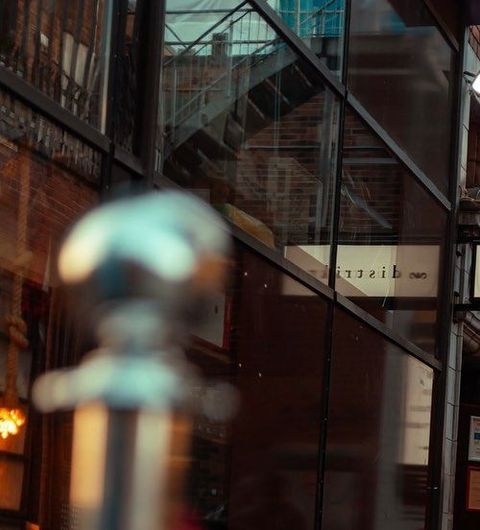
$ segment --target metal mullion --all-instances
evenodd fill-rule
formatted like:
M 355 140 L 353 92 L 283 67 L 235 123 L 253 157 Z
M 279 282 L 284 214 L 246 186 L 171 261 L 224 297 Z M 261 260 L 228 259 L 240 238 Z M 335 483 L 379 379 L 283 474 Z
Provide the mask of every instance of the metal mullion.
M 111 11 L 110 16 L 111 20 L 109 26 L 110 35 L 106 40 L 108 48 L 106 52 L 108 59 L 108 77 L 106 85 L 106 106 L 107 104 L 105 123 L 105 135 L 112 140 L 114 139 L 114 118 L 116 110 L 116 94 L 118 70 L 118 64 L 120 56 L 120 39 L 119 35 L 120 29 L 120 20 L 122 13 L 122 6 L 127 9 L 127 0 L 110 0 L 107 4 L 108 9 L 108 3 Z
M 335 321 L 335 303 L 328 303 L 325 330 L 324 348 L 325 356 L 323 366 L 324 371 L 323 376 L 323 385 L 321 397 L 321 408 L 319 421 L 320 423 L 317 474 L 317 480 L 314 528 L 320 530 L 323 525 L 325 478 L 326 458 L 328 439 L 328 431 L 329 409 L 331 378 L 331 370 L 333 351 L 333 333 Z
M 449 230 L 444 252 L 447 258 L 443 262 L 445 266 L 442 276 L 446 281 L 442 282 L 443 289 L 439 314 L 440 330 L 438 334 L 439 352 L 439 359 L 445 368 L 440 376 L 436 379 L 432 400 L 432 419 L 429 439 L 434 440 L 429 456 L 429 469 L 431 473 L 429 477 L 430 502 L 427 508 L 427 529 L 433 530 L 441 527 L 441 506 L 442 498 L 441 493 L 443 458 L 443 445 L 446 397 L 447 393 L 448 356 L 450 345 L 450 336 L 452 332 L 454 293 L 454 286 L 456 266 L 457 224 L 457 212 L 460 196 L 460 192 L 458 184 L 461 171 L 459 162 L 460 148 L 460 139 L 463 132 L 462 114 L 463 78 L 460 74 L 463 70 L 468 46 L 468 27 L 461 25 L 465 28 L 455 66 L 454 104 L 451 119 L 453 133 L 450 156 L 450 173 L 455 176 L 455 182 L 450 182 L 450 199 L 453 207 L 449 214 L 448 225 Z
M 374 119 L 360 102 L 349 92 L 347 94 L 347 102 L 361 118 L 386 145 L 395 155 L 425 189 L 448 211 L 452 211 L 452 206 L 450 202 L 446 197 L 437 187 L 415 163 L 405 151 L 398 145 L 381 125 Z
M 323 378 L 321 426 L 319 441 L 318 474 L 316 496 L 316 503 L 314 528 L 319 530 L 323 529 L 326 458 L 328 439 L 329 407 L 330 399 L 331 372 L 334 342 L 333 336 L 334 332 L 336 303 L 329 303 L 328 308 L 325 342 L 324 374 Z M 346 104 L 345 98 L 341 98 L 339 103 L 338 116 L 336 168 L 332 209 L 330 242 L 331 241 L 329 272 L 329 279 L 328 284 L 335 293 L 335 277 L 340 217 L 342 175 L 343 167 L 343 146 L 345 122 Z M 345 7 L 342 58 L 342 70 L 341 79 L 345 86 L 347 81 L 350 22 L 350 0 L 346 0 Z
M 448 370 L 445 368 L 439 373 L 434 374 L 432 390 L 432 403 L 429 439 L 430 443 L 429 457 L 427 466 L 428 470 L 427 479 L 427 501 L 425 517 L 426 530 L 436 530 L 440 528 L 441 524 L 441 504 L 443 495 L 441 495 L 443 447 L 444 414 L 445 410 L 444 402 L 446 394 L 446 387 Z
M 341 199 L 341 191 L 343 168 L 343 146 L 346 110 L 346 102 L 343 97 L 340 101 L 339 116 L 338 122 L 339 124 L 338 131 L 336 171 L 336 177 L 334 185 L 334 201 L 332 207 L 333 214 L 332 216 L 331 249 L 330 253 L 329 286 L 335 290 L 335 276 L 338 246 Z M 348 73 L 348 63 L 350 32 L 350 20 L 351 4 L 350 0 L 346 0 L 346 6 L 344 18 L 344 38 L 342 68 L 342 81 L 346 84 Z
M 364 310 L 342 295 L 335 293 L 335 304 L 347 311 L 378 332 L 385 338 L 397 346 L 406 351 L 411 355 L 433 369 L 438 371 L 442 371 L 442 363 L 431 354 L 429 354 L 403 336 L 399 334 Z
M 116 92 L 118 84 L 118 65 L 120 58 L 120 20 L 123 12 L 127 10 L 127 0 L 110 0 L 105 7 L 110 10 L 108 17 L 110 21 L 107 25 L 109 32 L 106 41 L 106 52 L 108 59 L 108 79 L 106 79 L 106 91 L 105 100 L 106 104 L 105 119 L 105 133 L 109 141 L 109 148 L 104 154 L 102 158 L 102 163 L 100 188 L 100 192 L 102 199 L 109 191 L 111 186 L 115 146 L 114 147 L 115 122 L 114 118 L 117 104 Z
M 342 75 L 341 79 L 343 83 L 347 88 L 348 85 L 348 71 L 349 59 L 350 37 L 351 8 L 351 0 L 345 0 L 344 25 L 344 38 L 342 54 Z
M 334 187 L 334 193 L 332 209 L 332 223 L 330 239 L 331 242 L 329 270 L 329 278 L 328 285 L 335 290 L 336 272 L 336 266 L 338 246 L 341 199 L 342 174 L 343 168 L 343 143 L 345 122 L 346 104 L 344 98 L 340 102 L 339 114 L 338 143 L 336 162 L 337 166 Z
M 136 156 L 117 145 L 116 144 L 114 152 L 114 161 L 124 167 L 132 173 L 139 178 L 145 178 L 145 173 L 144 168 L 140 160 Z
M 249 4 L 259 13 L 297 55 L 312 65 L 318 71 L 326 85 L 338 96 L 343 97 L 346 95 L 346 88 L 324 63 L 319 59 L 311 49 L 306 46 L 298 35 L 282 21 L 276 12 L 265 2 L 261 0 L 249 0 Z
M 102 152 L 108 152 L 110 148 L 108 139 L 96 129 L 72 114 L 56 102 L 42 92 L 25 81 L 16 74 L 4 68 L 0 68 L 0 86 L 22 101 L 28 106 L 73 134 L 81 140 Z
M 161 88 L 160 84 L 162 67 L 165 13 L 166 8 L 165 1 L 152 0 L 146 3 L 146 10 L 143 22 L 147 38 L 140 44 L 141 56 L 143 60 L 141 82 L 142 90 L 137 92 L 138 96 L 138 102 L 137 117 L 135 130 L 141 139 L 139 154 L 149 185 L 153 185 L 153 180 L 156 162 L 157 135 L 161 134 L 163 127 L 159 127 L 159 109 Z

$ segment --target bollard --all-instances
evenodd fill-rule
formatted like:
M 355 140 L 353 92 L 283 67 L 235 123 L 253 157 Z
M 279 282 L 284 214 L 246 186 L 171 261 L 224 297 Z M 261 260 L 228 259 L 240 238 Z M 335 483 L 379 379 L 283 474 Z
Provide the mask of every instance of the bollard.
M 193 326 L 202 316 L 203 303 L 222 286 L 225 278 L 229 240 L 226 228 L 220 217 L 205 204 L 193 196 L 170 191 L 149 194 L 104 205 L 88 214 L 76 224 L 62 247 L 59 257 L 59 276 L 69 286 L 77 313 L 85 316 L 98 339 L 98 348 L 88 354 L 79 366 L 70 370 L 47 373 L 37 380 L 33 390 L 34 400 L 40 411 L 49 412 L 61 409 L 75 409 L 71 503 L 78 510 L 80 529 L 85 530 L 174 530 L 182 507 L 182 482 L 188 459 L 192 390 L 201 383 L 184 358 L 183 350 Z

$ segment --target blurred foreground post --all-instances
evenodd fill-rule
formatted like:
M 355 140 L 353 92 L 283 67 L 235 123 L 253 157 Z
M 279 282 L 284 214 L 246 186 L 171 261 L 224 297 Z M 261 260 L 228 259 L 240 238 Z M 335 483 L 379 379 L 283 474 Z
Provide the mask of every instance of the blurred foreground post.
M 74 228 L 62 248 L 59 259 L 59 275 L 70 288 L 76 311 L 87 318 L 98 338 L 99 348 L 88 355 L 78 368 L 46 374 L 35 383 L 34 396 L 37 406 L 47 412 L 59 409 L 75 409 L 71 503 L 78 509 L 81 530 L 174 530 L 182 504 L 182 480 L 188 457 L 190 423 L 189 404 L 196 378 L 184 359 L 182 349 L 194 324 L 201 318 L 205 301 L 223 286 L 228 248 L 227 231 L 220 218 L 203 203 L 191 196 L 174 192 L 162 192 L 107 204 L 85 216 Z

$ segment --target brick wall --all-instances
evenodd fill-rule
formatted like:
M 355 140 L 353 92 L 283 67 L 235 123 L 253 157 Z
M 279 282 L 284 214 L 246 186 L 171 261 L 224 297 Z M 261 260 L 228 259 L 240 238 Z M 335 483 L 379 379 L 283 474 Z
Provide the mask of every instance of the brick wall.
M 31 360 L 24 377 L 33 379 L 38 373 L 67 363 L 61 360 L 68 359 L 71 364 L 78 356 L 78 335 L 74 333 L 63 312 L 63 305 L 59 303 L 55 266 L 58 249 L 64 235 L 75 220 L 98 201 L 99 156 L 93 150 L 8 95 L 0 91 L 0 268 L 2 272 L 1 293 L 0 331 L 6 336 L 5 316 L 11 311 L 13 295 L 11 279 L 14 275 L 21 274 L 23 281 L 21 314 L 27 324 L 27 335 L 30 341 L 29 348 L 22 353 L 22 358 Z M 29 477 L 23 500 L 30 520 L 41 523 L 42 528 L 48 528 L 47 519 L 51 517 L 58 521 L 58 512 L 68 497 L 71 424 L 45 420 L 43 426 L 38 415 L 30 407 L 27 425 L 33 445 L 25 448 L 25 470 Z M 55 523 L 49 528 L 60 528 L 60 524 Z M 29 386 L 28 380 L 22 384 Z

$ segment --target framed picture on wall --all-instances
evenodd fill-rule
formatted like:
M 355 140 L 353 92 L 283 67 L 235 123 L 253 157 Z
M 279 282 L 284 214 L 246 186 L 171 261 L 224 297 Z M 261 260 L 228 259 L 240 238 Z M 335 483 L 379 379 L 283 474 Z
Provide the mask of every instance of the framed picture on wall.
M 480 416 L 470 416 L 469 444 L 468 447 L 468 460 L 480 462 Z

